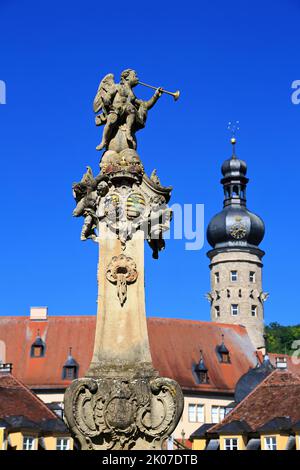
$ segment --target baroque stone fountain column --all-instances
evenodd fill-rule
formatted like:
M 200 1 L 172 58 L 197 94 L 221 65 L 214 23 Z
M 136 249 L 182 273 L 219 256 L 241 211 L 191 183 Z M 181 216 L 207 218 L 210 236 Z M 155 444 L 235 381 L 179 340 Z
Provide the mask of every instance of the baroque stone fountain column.
M 90 238 L 99 243 L 98 284 L 98 306 L 93 358 L 85 377 L 73 381 L 65 394 L 65 416 L 70 428 L 82 450 L 100 450 L 161 449 L 164 441 L 174 430 L 181 416 L 183 408 L 183 396 L 179 385 L 173 380 L 160 377 L 152 364 L 146 321 L 144 284 L 144 244 L 146 239 L 153 251 L 153 257 L 157 259 L 159 250 L 164 248 L 163 232 L 168 229 L 171 218 L 171 212 L 167 205 L 170 198 L 171 187 L 162 187 L 155 170 L 148 179 L 136 150 L 135 131 L 139 129 L 140 120 L 130 129 L 131 137 L 126 122 L 126 112 L 122 112 L 110 135 L 110 139 L 104 142 L 105 151 L 100 162 L 100 172 L 95 178 L 89 166 L 81 181 L 72 186 L 77 205 L 73 215 L 83 216 L 85 220 L 81 235 L 82 240 Z M 163 91 L 157 91 L 153 98 L 158 99 Z M 99 89 L 103 99 L 103 80 Z M 126 92 L 127 82 L 122 93 Z

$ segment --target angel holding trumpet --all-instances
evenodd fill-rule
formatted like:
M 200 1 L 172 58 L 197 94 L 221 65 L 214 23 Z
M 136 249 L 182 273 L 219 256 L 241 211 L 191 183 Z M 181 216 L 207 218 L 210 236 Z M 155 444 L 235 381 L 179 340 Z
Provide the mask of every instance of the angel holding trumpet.
M 131 69 L 125 69 L 121 75 L 121 79 L 119 84 L 114 83 L 114 74 L 107 74 L 102 80 L 99 86 L 94 102 L 94 112 L 98 114 L 95 119 L 97 126 L 104 125 L 102 140 L 100 144 L 96 147 L 97 150 L 108 149 L 120 151 L 126 148 L 136 149 L 135 132 L 145 126 L 148 110 L 152 108 L 163 93 L 172 94 L 176 100 L 179 96 L 179 92 L 173 93 L 165 91 L 161 87 L 157 88 L 140 82 L 135 71 Z M 152 97 L 147 101 L 140 100 L 134 95 L 133 88 L 140 83 L 156 90 Z

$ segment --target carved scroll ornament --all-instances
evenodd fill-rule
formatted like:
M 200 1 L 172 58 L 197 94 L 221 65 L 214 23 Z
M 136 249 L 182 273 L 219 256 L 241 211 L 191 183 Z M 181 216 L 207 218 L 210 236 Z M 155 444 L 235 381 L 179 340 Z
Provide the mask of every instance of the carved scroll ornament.
M 121 306 L 123 306 L 127 299 L 127 285 L 135 282 L 138 276 L 137 268 L 135 263 L 133 259 L 123 254 L 113 257 L 107 269 L 106 276 L 109 281 L 117 286 L 117 293 Z

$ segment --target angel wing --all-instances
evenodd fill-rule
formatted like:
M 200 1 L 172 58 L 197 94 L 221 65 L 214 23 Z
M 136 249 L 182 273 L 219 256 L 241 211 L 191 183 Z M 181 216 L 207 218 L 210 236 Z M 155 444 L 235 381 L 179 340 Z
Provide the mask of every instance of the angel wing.
M 100 83 L 93 104 L 94 113 L 98 113 L 101 109 L 105 111 L 105 109 L 111 104 L 113 97 L 116 92 L 117 86 L 114 81 L 114 75 L 110 73 L 105 76 Z

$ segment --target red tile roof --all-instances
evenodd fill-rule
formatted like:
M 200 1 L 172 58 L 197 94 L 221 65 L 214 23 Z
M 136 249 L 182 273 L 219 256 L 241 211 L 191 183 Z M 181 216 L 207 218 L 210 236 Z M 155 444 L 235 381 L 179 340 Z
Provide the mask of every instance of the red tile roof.
M 217 431 L 226 424 L 236 421 L 245 421 L 254 432 L 272 419 L 282 417 L 290 417 L 292 424 L 300 420 L 300 377 L 285 370 L 275 370 L 262 382 L 229 413 L 221 423 L 214 426 L 207 433 L 219 432 Z
M 285 358 L 287 362 L 287 367 L 288 371 L 298 375 L 299 374 L 300 376 L 300 367 L 299 358 L 295 358 L 297 359 L 295 361 L 292 357 L 285 354 L 269 353 L 268 354 L 271 363 L 275 368 L 276 366 L 276 358 Z
M 32 392 L 22 383 L 10 374 L 4 375 L 0 375 L 0 419 L 6 419 L 13 416 L 21 416 L 36 423 L 47 420 L 58 420 L 57 416 Z
M 230 325 L 207 322 L 174 319 L 148 318 L 148 325 L 150 344 L 154 367 L 159 371 L 160 375 L 172 378 L 178 381 L 182 388 L 191 391 L 233 393 L 237 380 L 257 362 L 254 349 L 244 327 L 237 325 Z M 62 379 L 62 368 L 67 358 L 69 346 L 72 346 L 72 355 L 79 364 L 79 376 L 84 376 L 92 357 L 96 316 L 51 316 L 45 321 L 37 321 L 31 320 L 27 317 L 0 317 L 0 339 L 6 343 L 6 357 L 3 362 L 12 362 L 14 375 L 33 388 L 65 388 L 69 382 Z M 200 357 L 199 349 L 202 349 L 205 363 L 208 369 L 209 384 L 197 385 L 192 373 L 192 364 L 198 362 Z M 38 329 L 46 347 L 45 358 L 30 358 L 30 348 L 36 337 Z M 223 364 L 219 363 L 215 348 L 221 343 L 223 333 L 225 337 L 225 343 L 230 352 L 231 364 Z

